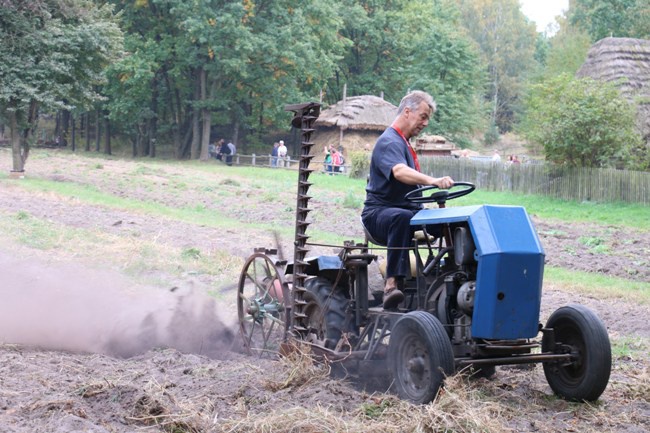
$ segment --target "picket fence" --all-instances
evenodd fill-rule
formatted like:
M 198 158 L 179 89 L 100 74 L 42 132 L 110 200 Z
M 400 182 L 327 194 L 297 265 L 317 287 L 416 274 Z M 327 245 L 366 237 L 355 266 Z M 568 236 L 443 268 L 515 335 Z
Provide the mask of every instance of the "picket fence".
M 593 202 L 614 202 L 635 203 L 650 205 L 650 172 L 645 172 L 599 168 L 573 168 L 541 164 L 512 164 L 500 162 L 480 161 L 465 158 L 429 157 L 420 159 L 422 171 L 435 176 L 450 175 L 454 180 L 472 182 L 479 188 L 494 191 L 510 191 L 527 194 L 534 194 L 548 196 L 560 199 Z
M 599 168 L 571 168 L 538 163 L 512 164 L 467 158 L 437 157 L 419 157 L 422 172 L 435 176 L 450 175 L 454 180 L 474 183 L 477 188 L 493 191 L 510 191 L 519 193 L 543 195 L 566 200 L 593 202 L 620 202 L 650 205 L 650 172 L 645 172 Z M 272 166 L 272 158 L 267 155 L 249 155 L 237 154 L 233 159 L 233 165 Z M 288 157 L 278 162 L 277 167 L 296 170 L 298 161 Z M 350 168 L 347 163 L 340 174 L 347 174 Z M 323 162 L 315 159 L 311 161 L 319 168 Z

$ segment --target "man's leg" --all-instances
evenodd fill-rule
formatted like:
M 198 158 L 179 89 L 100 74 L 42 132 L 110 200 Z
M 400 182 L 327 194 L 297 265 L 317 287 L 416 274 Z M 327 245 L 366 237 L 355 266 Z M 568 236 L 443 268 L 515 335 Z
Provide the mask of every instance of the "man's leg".
M 386 279 L 384 290 L 384 308 L 395 308 L 404 297 L 403 293 L 397 289 L 397 280 L 406 277 L 409 271 L 409 249 L 413 234 L 413 230 L 410 225 L 410 221 L 413 216 L 413 211 L 399 208 L 376 209 L 368 218 L 364 218 L 364 224 L 374 239 L 388 246 L 387 256 Z

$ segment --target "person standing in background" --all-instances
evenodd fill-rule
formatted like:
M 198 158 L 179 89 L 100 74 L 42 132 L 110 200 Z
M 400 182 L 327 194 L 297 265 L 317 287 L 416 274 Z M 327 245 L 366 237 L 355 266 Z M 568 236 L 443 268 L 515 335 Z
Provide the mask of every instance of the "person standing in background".
M 277 168 L 278 162 L 278 150 L 279 144 L 278 142 L 274 142 L 271 154 L 271 167 L 276 168 Z
M 332 172 L 332 158 L 329 149 L 328 145 L 324 146 L 324 168 L 326 173 L 331 174 Z
M 334 146 L 330 147 L 330 152 L 332 161 L 333 171 L 334 173 L 338 173 L 341 171 L 341 167 L 342 161 L 340 154 Z
M 280 166 L 284 167 L 285 159 L 287 155 L 287 149 L 285 145 L 283 140 L 279 141 L 278 153 L 278 157 L 279 161 L 278 162 Z

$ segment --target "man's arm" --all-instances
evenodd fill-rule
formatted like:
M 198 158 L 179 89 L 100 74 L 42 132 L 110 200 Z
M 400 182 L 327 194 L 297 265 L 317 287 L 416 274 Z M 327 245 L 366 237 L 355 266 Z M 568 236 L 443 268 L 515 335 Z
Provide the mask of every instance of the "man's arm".
M 452 187 L 454 183 L 453 179 L 448 176 L 437 178 L 432 177 L 419 172 L 409 167 L 405 164 L 399 163 L 392 168 L 392 173 L 395 179 L 405 184 L 412 185 L 434 185 L 440 188 L 445 189 Z

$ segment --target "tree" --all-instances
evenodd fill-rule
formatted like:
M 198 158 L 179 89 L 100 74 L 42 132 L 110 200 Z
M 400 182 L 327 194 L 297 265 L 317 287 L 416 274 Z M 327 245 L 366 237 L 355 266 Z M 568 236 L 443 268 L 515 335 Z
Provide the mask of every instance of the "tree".
M 491 124 L 496 124 L 501 132 L 506 132 L 512 129 L 518 113 L 524 85 L 529 74 L 535 70 L 536 63 L 534 58 L 537 36 L 534 24 L 528 21 L 521 11 L 519 2 L 515 0 L 458 0 L 462 15 L 463 23 L 480 48 L 490 77 L 484 97 L 491 105 Z
M 438 109 L 434 116 L 429 129 L 458 141 L 462 141 L 482 126 L 485 105 L 480 101 L 486 77 L 477 46 L 465 32 L 460 24 L 460 15 L 454 3 L 443 1 L 430 1 L 421 3 L 413 2 L 406 11 L 407 29 L 418 25 L 422 28 L 416 34 L 409 32 L 405 35 L 411 42 L 402 66 L 397 69 L 398 75 L 402 80 L 403 92 L 409 88 L 427 91 L 436 99 Z
M 345 42 L 338 34 L 340 23 L 334 6 L 327 2 L 308 0 L 298 3 L 288 0 L 268 2 L 217 0 L 145 0 L 133 3 L 114 0 L 122 13 L 126 31 L 129 56 L 113 67 L 111 84 L 108 89 L 112 116 L 120 117 L 120 123 L 135 134 L 135 140 L 149 150 L 159 136 L 174 145 L 176 157 L 207 158 L 207 147 L 214 125 L 231 133 L 235 145 L 241 131 L 247 134 L 275 127 L 276 121 L 286 125 L 285 103 L 306 98 L 316 99 L 327 78 L 332 75 Z
M 413 49 L 412 40 L 414 35 L 426 28 L 426 22 L 423 18 L 415 27 L 411 28 L 407 8 L 415 6 L 422 9 L 436 0 L 415 1 L 411 0 L 340 0 L 339 12 L 343 20 L 343 27 L 340 33 L 351 42 L 351 47 L 346 52 L 338 70 L 328 82 L 326 98 L 329 103 L 334 103 L 341 99 L 343 86 L 347 85 L 347 95 L 362 95 L 366 94 L 377 95 L 383 94 L 386 100 L 399 101 L 404 95 L 404 77 L 399 72 L 408 67 L 407 60 Z M 427 11 L 427 17 L 432 14 Z
M 604 167 L 622 165 L 629 166 L 633 163 L 629 156 L 632 148 L 640 145 L 641 137 L 635 126 L 635 108 L 621 96 L 614 85 L 589 79 L 574 79 L 566 73 L 534 86 L 527 100 L 527 115 L 522 128 L 527 138 L 542 145 L 548 162 L 575 167 Z
M 591 42 L 587 33 L 578 27 L 571 25 L 564 18 L 560 22 L 560 29 L 550 40 L 550 46 L 546 60 L 545 70 L 543 75 L 547 78 L 557 76 L 563 73 L 574 75 L 585 61 L 588 51 L 591 46 Z
M 102 71 L 120 52 L 122 34 L 114 19 L 111 8 L 107 6 L 95 6 L 92 2 L 84 0 L 34 0 L 22 1 L 4 0 L 0 9 L 0 108 L 0 120 L 8 125 L 11 131 L 13 171 L 22 172 L 29 153 L 29 145 L 40 111 L 72 110 L 78 106 L 89 105 L 100 97 L 93 87 L 102 82 Z
M 606 37 L 628 37 L 645 39 L 650 38 L 650 7 L 647 0 L 575 0 L 570 3 L 570 7 L 567 15 L 571 24 L 580 27 L 588 32 L 593 43 Z

